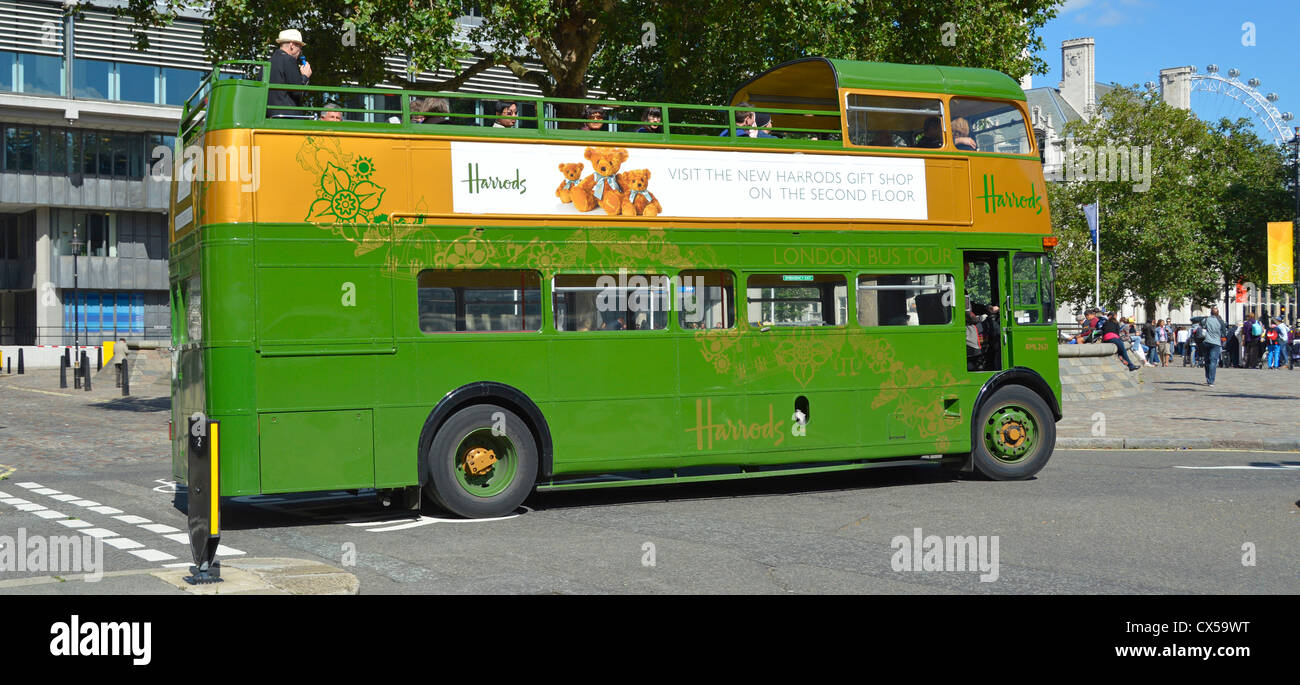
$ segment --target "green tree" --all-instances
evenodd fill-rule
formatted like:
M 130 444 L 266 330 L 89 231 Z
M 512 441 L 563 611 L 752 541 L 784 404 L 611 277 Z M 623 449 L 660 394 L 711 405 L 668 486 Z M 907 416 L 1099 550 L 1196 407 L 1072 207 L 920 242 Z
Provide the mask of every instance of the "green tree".
M 1156 95 L 1134 88 L 1117 88 L 1103 97 L 1089 122 L 1077 121 L 1066 126 L 1067 150 L 1076 149 L 1075 167 L 1090 177 L 1049 185 L 1054 230 L 1062 240 L 1057 252 L 1058 293 L 1063 301 L 1081 304 L 1093 301 L 1094 259 L 1081 205 L 1101 202 L 1101 301 L 1110 308 L 1132 296 L 1142 301 L 1150 315 L 1159 300 L 1190 301 L 1202 305 L 1221 300 L 1221 278 L 1251 277 L 1262 270 L 1264 221 L 1285 211 L 1282 161 L 1276 150 L 1261 143 L 1245 121 L 1209 125 L 1188 111 L 1170 107 Z M 1133 146 L 1151 149 L 1150 187 L 1143 192 L 1132 179 L 1096 178 L 1095 165 L 1083 165 L 1086 155 Z
M 487 0 L 478 3 L 483 21 L 461 36 L 454 19 L 462 14 L 462 3 L 443 0 L 229 0 L 215 4 L 197 0 L 127 0 L 120 13 L 134 19 L 137 40 L 142 46 L 148 43 L 148 29 L 168 24 L 178 11 L 211 6 L 206 48 L 211 59 L 265 59 L 280 29 L 296 27 L 303 31 L 317 84 L 376 83 L 396 80 L 384 67 L 384 57 L 404 55 L 411 69 L 459 68 L 456 58 L 477 60 L 437 88 L 456 89 L 475 73 L 502 64 L 549 96 L 583 98 L 594 84 L 619 97 L 711 103 L 722 101 L 744 79 L 785 60 L 811 55 L 887 61 L 988 67 L 1016 75 L 1046 72 L 1046 64 L 1032 54 L 1043 45 L 1036 32 L 1055 14 L 1060 0 L 806 0 L 660 2 L 656 0 Z M 527 67 L 529 61 L 540 62 L 541 70 Z

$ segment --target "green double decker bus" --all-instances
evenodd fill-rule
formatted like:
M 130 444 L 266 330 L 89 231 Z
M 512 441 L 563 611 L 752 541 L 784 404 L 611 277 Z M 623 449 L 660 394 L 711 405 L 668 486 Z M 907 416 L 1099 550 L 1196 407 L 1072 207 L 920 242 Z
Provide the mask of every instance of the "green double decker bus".
M 1041 164 L 1022 92 L 1012 78 L 989 70 L 808 59 L 780 65 L 741 85 L 727 106 L 510 97 L 510 117 L 483 95 L 304 86 L 301 110 L 268 110 L 269 82 L 249 63 L 219 63 L 184 108 L 173 189 L 170 270 L 174 341 L 173 424 L 182 428 L 195 415 L 214 425 L 213 458 L 220 496 L 372 489 L 418 508 L 422 494 L 439 507 L 466 518 L 514 512 L 533 491 L 670 483 L 939 463 L 994 479 L 1028 479 L 1045 465 L 1053 451 L 1060 404 L 1050 228 Z M 186 430 L 173 432 L 173 471 L 186 481 Z M 580 105 L 604 110 L 604 126 L 581 127 Z M 315 118 L 330 99 L 343 103 L 343 122 Z M 662 122 L 644 122 L 655 107 Z

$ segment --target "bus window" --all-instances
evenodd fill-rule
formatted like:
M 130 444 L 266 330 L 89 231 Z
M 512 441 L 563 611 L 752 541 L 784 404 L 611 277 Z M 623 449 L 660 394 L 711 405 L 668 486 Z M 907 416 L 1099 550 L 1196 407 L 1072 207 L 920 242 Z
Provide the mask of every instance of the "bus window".
M 735 324 L 734 307 L 734 282 L 732 274 L 726 271 L 684 271 L 679 274 L 678 297 L 679 322 L 682 329 L 692 330 L 699 329 L 716 329 L 733 328 Z
M 937 99 L 850 94 L 847 104 L 849 138 L 852 144 L 861 146 L 943 148 L 943 103 Z
M 1013 103 L 965 98 L 953 98 L 950 105 L 955 142 L 960 143 L 958 129 L 966 129 L 969 133 L 967 137 L 975 151 L 1015 154 L 1033 154 L 1027 127 L 1019 109 Z M 969 149 L 964 145 L 958 144 L 960 149 Z
M 841 326 L 845 324 L 847 307 L 847 279 L 840 274 L 757 274 L 749 277 L 747 284 L 747 312 L 750 325 L 756 327 L 781 326 Z
M 945 325 L 951 322 L 954 299 L 954 278 L 948 274 L 926 274 L 922 275 L 863 275 L 858 277 L 857 315 L 859 324 L 863 326 L 898 326 Z
M 668 303 L 668 277 L 663 275 L 629 275 L 624 272 L 617 275 L 579 274 L 557 275 L 554 280 L 553 301 L 556 331 L 666 330 Z
M 540 275 L 534 271 L 492 270 L 425 270 L 418 275 L 419 326 L 422 332 L 429 333 L 507 331 L 541 331 L 541 306 Z
M 1012 279 L 1013 285 L 1014 321 L 1018 324 L 1047 324 L 1054 323 L 1055 308 L 1050 259 L 1044 254 L 1019 254 L 1014 257 Z

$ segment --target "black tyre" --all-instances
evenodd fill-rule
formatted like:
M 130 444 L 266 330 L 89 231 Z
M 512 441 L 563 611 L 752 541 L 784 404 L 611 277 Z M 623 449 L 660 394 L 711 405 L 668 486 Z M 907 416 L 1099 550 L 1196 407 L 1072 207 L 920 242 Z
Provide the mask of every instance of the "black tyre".
M 497 405 L 483 404 L 467 407 L 453 414 L 437 431 L 426 456 L 428 474 L 427 491 L 434 503 L 453 514 L 469 518 L 483 518 L 507 515 L 515 511 L 532 491 L 538 473 L 538 453 L 535 441 L 527 425 L 513 412 Z
M 1055 422 L 1050 408 L 1037 393 L 1023 386 L 1011 385 L 998 389 L 982 406 L 977 417 L 973 438 L 973 463 L 976 471 L 987 478 L 995 480 L 1016 480 L 1030 478 L 1046 465 L 1054 449 L 1055 441 Z

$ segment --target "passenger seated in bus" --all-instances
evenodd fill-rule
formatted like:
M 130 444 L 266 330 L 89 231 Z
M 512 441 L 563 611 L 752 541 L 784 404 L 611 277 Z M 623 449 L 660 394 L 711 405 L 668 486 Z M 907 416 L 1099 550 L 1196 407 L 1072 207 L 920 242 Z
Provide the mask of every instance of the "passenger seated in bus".
M 433 116 L 437 114 L 445 114 L 449 112 L 449 104 L 447 99 L 427 97 L 414 100 L 411 105 L 411 123 L 444 124 L 449 122 L 449 116 Z
M 918 138 L 914 147 L 923 148 L 941 148 L 943 145 L 943 139 L 940 121 L 937 117 L 927 117 L 924 122 L 922 135 Z
M 518 112 L 517 106 L 514 102 L 498 101 L 495 106 L 494 111 L 497 117 L 491 127 L 498 128 L 512 128 L 516 126 L 516 116 Z
M 734 116 L 735 124 L 737 128 L 736 137 L 747 136 L 749 132 L 739 127 L 746 126 L 754 126 L 756 118 L 755 112 L 751 110 L 747 110 L 737 109 Z M 717 134 L 720 136 L 731 136 L 731 129 L 726 129 Z M 743 102 L 736 107 L 745 108 L 753 107 L 747 102 Z
M 584 116 L 588 121 L 583 126 L 583 130 L 594 131 L 598 131 L 603 130 L 605 123 L 605 114 L 603 109 L 595 106 L 589 106 L 585 108 Z
M 636 133 L 663 133 L 661 124 L 662 120 L 661 109 L 652 107 L 646 110 L 644 114 L 644 125 L 637 129 Z
M 771 114 L 760 112 L 755 115 L 755 124 L 758 128 L 749 131 L 751 137 L 766 138 L 778 138 L 782 136 L 770 133 L 772 127 Z
M 970 127 L 968 121 L 963 117 L 957 117 L 952 120 L 952 129 L 955 147 L 960 150 L 973 151 L 977 151 L 978 149 L 976 142 L 970 135 Z
M 343 121 L 343 113 L 341 107 L 336 103 L 330 102 L 325 105 L 323 110 L 320 115 L 320 121 L 339 122 Z
M 875 133 L 867 144 L 873 146 L 894 147 L 898 146 L 893 135 L 890 131 L 883 130 Z

